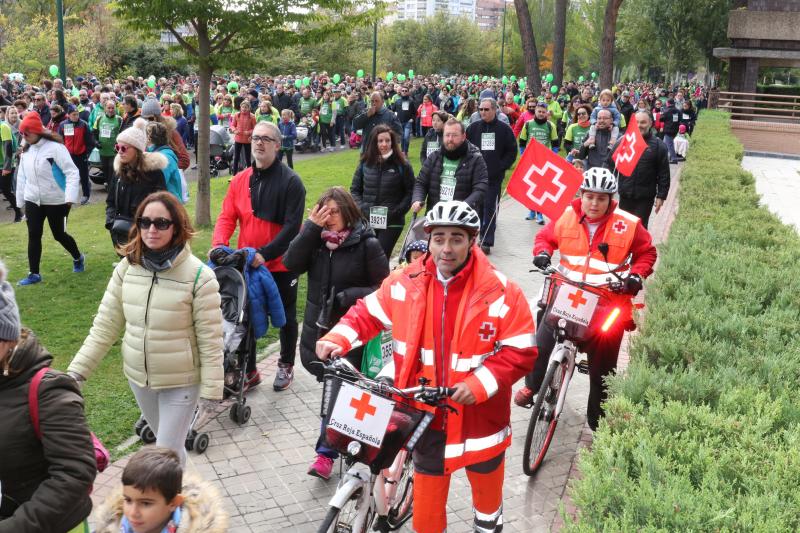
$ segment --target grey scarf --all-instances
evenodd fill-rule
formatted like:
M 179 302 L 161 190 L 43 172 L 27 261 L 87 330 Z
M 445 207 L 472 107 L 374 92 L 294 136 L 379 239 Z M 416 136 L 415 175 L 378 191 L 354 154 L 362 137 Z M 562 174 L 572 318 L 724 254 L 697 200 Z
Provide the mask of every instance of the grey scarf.
M 142 256 L 142 266 L 149 271 L 154 272 L 162 272 L 168 270 L 173 267 L 173 262 L 177 256 L 183 249 L 183 245 L 179 245 L 171 248 L 167 248 L 163 250 L 159 251 L 146 250 Z

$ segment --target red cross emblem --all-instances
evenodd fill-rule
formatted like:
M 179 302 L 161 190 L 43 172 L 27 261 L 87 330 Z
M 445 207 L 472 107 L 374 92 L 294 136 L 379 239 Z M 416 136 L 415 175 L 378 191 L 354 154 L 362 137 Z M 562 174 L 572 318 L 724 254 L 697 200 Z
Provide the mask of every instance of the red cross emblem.
M 572 302 L 571 305 L 573 308 L 577 309 L 579 306 L 587 303 L 587 299 L 583 295 L 583 291 L 579 289 L 574 293 L 569 294 L 568 299 Z
M 376 412 L 376 407 L 370 404 L 371 395 L 363 391 L 361 398 L 359 399 L 352 398 L 350 404 L 356 411 L 355 418 L 360 421 L 364 421 L 365 415 L 374 415 Z
M 486 342 L 496 335 L 496 330 L 493 324 L 487 321 L 482 323 L 478 333 L 482 341 Z
M 618 220 L 612 227 L 613 231 L 616 233 L 621 234 L 625 232 L 627 230 L 628 226 L 624 221 L 620 220 Z
M 533 165 L 523 179 L 524 183 L 530 187 L 526 195 L 535 203 L 541 205 L 547 200 L 558 203 L 567 186 L 561 180 L 562 170 L 547 160 L 541 168 Z M 543 178 L 539 184 L 532 178 L 532 174 L 537 174 Z

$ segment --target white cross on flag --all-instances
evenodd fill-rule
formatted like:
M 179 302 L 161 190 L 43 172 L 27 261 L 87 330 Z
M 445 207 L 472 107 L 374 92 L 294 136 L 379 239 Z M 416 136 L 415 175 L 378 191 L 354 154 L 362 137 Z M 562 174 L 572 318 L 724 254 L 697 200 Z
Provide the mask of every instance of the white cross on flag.
M 507 191 L 511 196 L 528 208 L 542 213 L 552 219 L 558 219 L 568 206 L 583 181 L 582 174 L 564 159 L 535 140 L 531 139 L 509 181 Z
M 632 115 L 626 131 L 616 148 L 612 156 L 617 171 L 621 174 L 629 177 L 633 172 L 641 156 L 647 148 L 647 144 L 640 132 L 634 115 Z

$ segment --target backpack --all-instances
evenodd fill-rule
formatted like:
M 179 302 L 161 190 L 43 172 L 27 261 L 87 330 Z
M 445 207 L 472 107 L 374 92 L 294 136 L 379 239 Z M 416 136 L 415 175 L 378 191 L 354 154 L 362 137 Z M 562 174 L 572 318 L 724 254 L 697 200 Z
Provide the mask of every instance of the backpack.
M 43 377 L 51 368 L 45 367 L 37 371 L 30 383 L 28 394 L 28 400 L 31 422 L 38 441 L 42 441 L 42 432 L 40 427 L 39 412 L 39 400 L 38 396 L 39 386 Z M 108 451 L 92 431 L 91 435 L 98 472 L 103 472 L 108 466 L 110 462 L 110 455 Z

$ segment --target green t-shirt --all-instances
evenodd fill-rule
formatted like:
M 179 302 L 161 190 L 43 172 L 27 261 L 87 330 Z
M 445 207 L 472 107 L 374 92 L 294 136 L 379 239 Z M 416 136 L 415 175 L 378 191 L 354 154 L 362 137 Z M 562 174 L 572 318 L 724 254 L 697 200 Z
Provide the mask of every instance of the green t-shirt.
M 567 129 L 564 138 L 565 141 L 571 141 L 573 144 L 573 148 L 579 148 L 584 141 L 590 129 L 590 126 L 586 127 L 582 127 L 577 123 L 572 123 Z
M 548 148 L 552 148 L 552 141 L 554 141 L 558 138 L 556 129 L 552 122 L 548 121 L 541 125 L 532 119 L 526 123 L 519 137 L 524 140 L 532 139 L 536 140 Z
M 96 133 L 96 136 L 99 140 L 99 151 L 101 156 L 113 156 L 115 153 L 114 147 L 121 125 L 121 118 L 116 115 L 112 117 L 108 117 L 106 113 L 102 113 L 95 122 L 93 129 Z
M 276 124 L 280 123 L 280 116 L 275 108 L 271 108 L 271 111 L 268 113 L 262 113 L 260 109 L 257 110 L 255 114 L 256 122 L 270 122 Z
M 319 123 L 330 124 L 333 117 L 333 106 L 331 101 L 326 101 L 321 98 L 318 102 L 317 106 L 319 109 Z
M 343 96 L 338 99 L 334 99 L 331 101 L 333 110 L 338 114 L 343 113 L 348 104 L 346 99 Z
M 454 196 L 456 183 L 455 174 L 461 159 L 455 160 L 443 157 L 442 174 L 441 172 L 439 201 L 452 201 Z
M 299 107 L 301 115 L 306 115 L 310 114 L 314 106 L 315 102 L 314 98 L 301 98 L 299 102 Z

